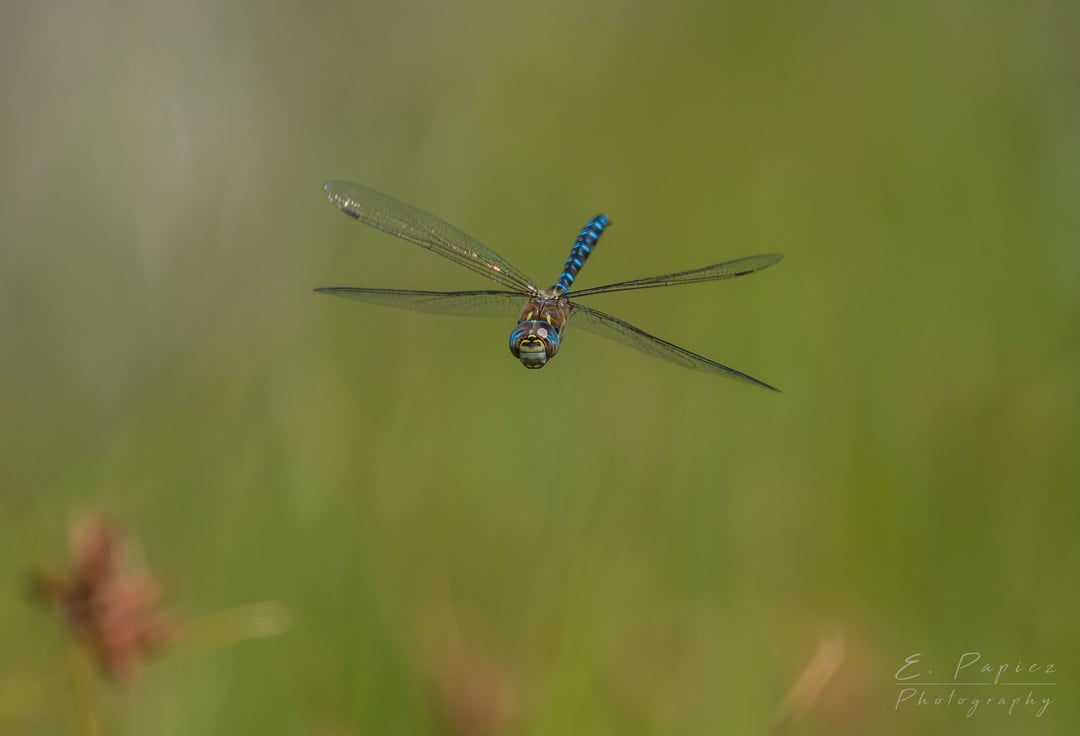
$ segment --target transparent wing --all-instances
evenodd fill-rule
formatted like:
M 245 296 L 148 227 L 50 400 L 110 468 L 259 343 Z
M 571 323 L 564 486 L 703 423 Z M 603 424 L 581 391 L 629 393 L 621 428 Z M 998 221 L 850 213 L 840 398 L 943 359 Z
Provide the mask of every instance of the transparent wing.
M 512 316 L 524 306 L 523 296 L 514 292 L 498 291 L 463 291 L 443 292 L 344 287 L 315 288 L 316 292 L 407 310 L 458 316 Z
M 532 280 L 497 254 L 463 232 L 430 214 L 358 184 L 341 181 L 328 181 L 323 188 L 329 200 L 342 211 L 361 222 L 430 250 L 451 260 L 504 286 L 526 292 L 535 288 Z
M 569 296 L 573 298 L 611 292 L 705 282 L 738 277 L 761 270 L 776 264 L 784 257 L 780 253 L 768 253 L 738 259 L 696 269 L 621 282 L 571 292 Z
M 606 313 L 577 304 L 571 303 L 572 311 L 571 323 L 580 328 L 613 340 L 655 357 L 666 360 L 691 369 L 720 375 L 745 381 L 770 390 L 780 391 L 774 387 L 749 375 L 701 356 L 649 334 L 634 326 Z

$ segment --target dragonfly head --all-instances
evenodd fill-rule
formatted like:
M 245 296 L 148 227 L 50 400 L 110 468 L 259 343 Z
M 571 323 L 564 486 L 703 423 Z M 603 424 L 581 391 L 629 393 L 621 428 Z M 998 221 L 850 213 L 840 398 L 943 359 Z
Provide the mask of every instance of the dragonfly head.
M 545 365 L 549 358 L 555 355 L 559 348 L 560 340 L 557 330 L 546 321 L 533 320 L 519 323 L 511 333 L 509 345 L 511 353 L 527 368 L 541 368 Z

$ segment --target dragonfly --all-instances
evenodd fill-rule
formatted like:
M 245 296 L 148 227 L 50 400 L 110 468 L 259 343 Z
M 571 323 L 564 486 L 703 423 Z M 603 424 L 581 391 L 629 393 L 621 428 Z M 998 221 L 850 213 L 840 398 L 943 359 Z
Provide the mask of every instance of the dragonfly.
M 572 285 L 604 231 L 612 224 L 603 213 L 590 219 L 580 231 L 562 271 L 554 285 L 546 290 L 494 251 L 467 234 L 431 214 L 359 184 L 343 181 L 328 181 L 323 188 L 330 202 L 359 222 L 429 250 L 504 287 L 498 290 L 438 291 L 350 287 L 317 287 L 316 292 L 412 311 L 459 316 L 508 316 L 519 309 L 518 320 L 509 337 L 510 353 L 529 369 L 543 368 L 558 352 L 569 324 L 687 368 L 743 381 L 763 388 L 778 391 L 774 386 L 648 333 L 612 315 L 579 303 L 579 299 L 617 292 L 714 281 L 744 276 L 777 264 L 783 257 L 780 253 L 759 254 L 686 271 L 624 281 L 572 291 Z

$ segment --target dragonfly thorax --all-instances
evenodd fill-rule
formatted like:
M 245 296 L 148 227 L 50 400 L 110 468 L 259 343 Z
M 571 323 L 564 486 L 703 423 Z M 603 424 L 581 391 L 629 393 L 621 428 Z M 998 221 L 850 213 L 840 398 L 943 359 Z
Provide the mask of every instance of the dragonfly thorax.
M 569 315 L 569 304 L 565 297 L 544 292 L 540 292 L 531 297 L 521 312 L 518 323 L 511 333 L 509 343 L 510 351 L 525 367 L 533 369 L 543 367 L 558 351 L 561 341 L 561 335 Z

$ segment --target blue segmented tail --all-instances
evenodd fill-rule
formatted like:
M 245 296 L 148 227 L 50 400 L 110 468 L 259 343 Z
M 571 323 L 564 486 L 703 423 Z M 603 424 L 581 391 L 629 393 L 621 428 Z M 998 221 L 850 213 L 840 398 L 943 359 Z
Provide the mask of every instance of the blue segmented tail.
M 591 219 L 583 228 L 573 246 L 563 271 L 553 289 L 564 294 L 568 292 L 576 276 L 583 266 L 604 230 L 610 223 L 609 217 L 601 214 Z

